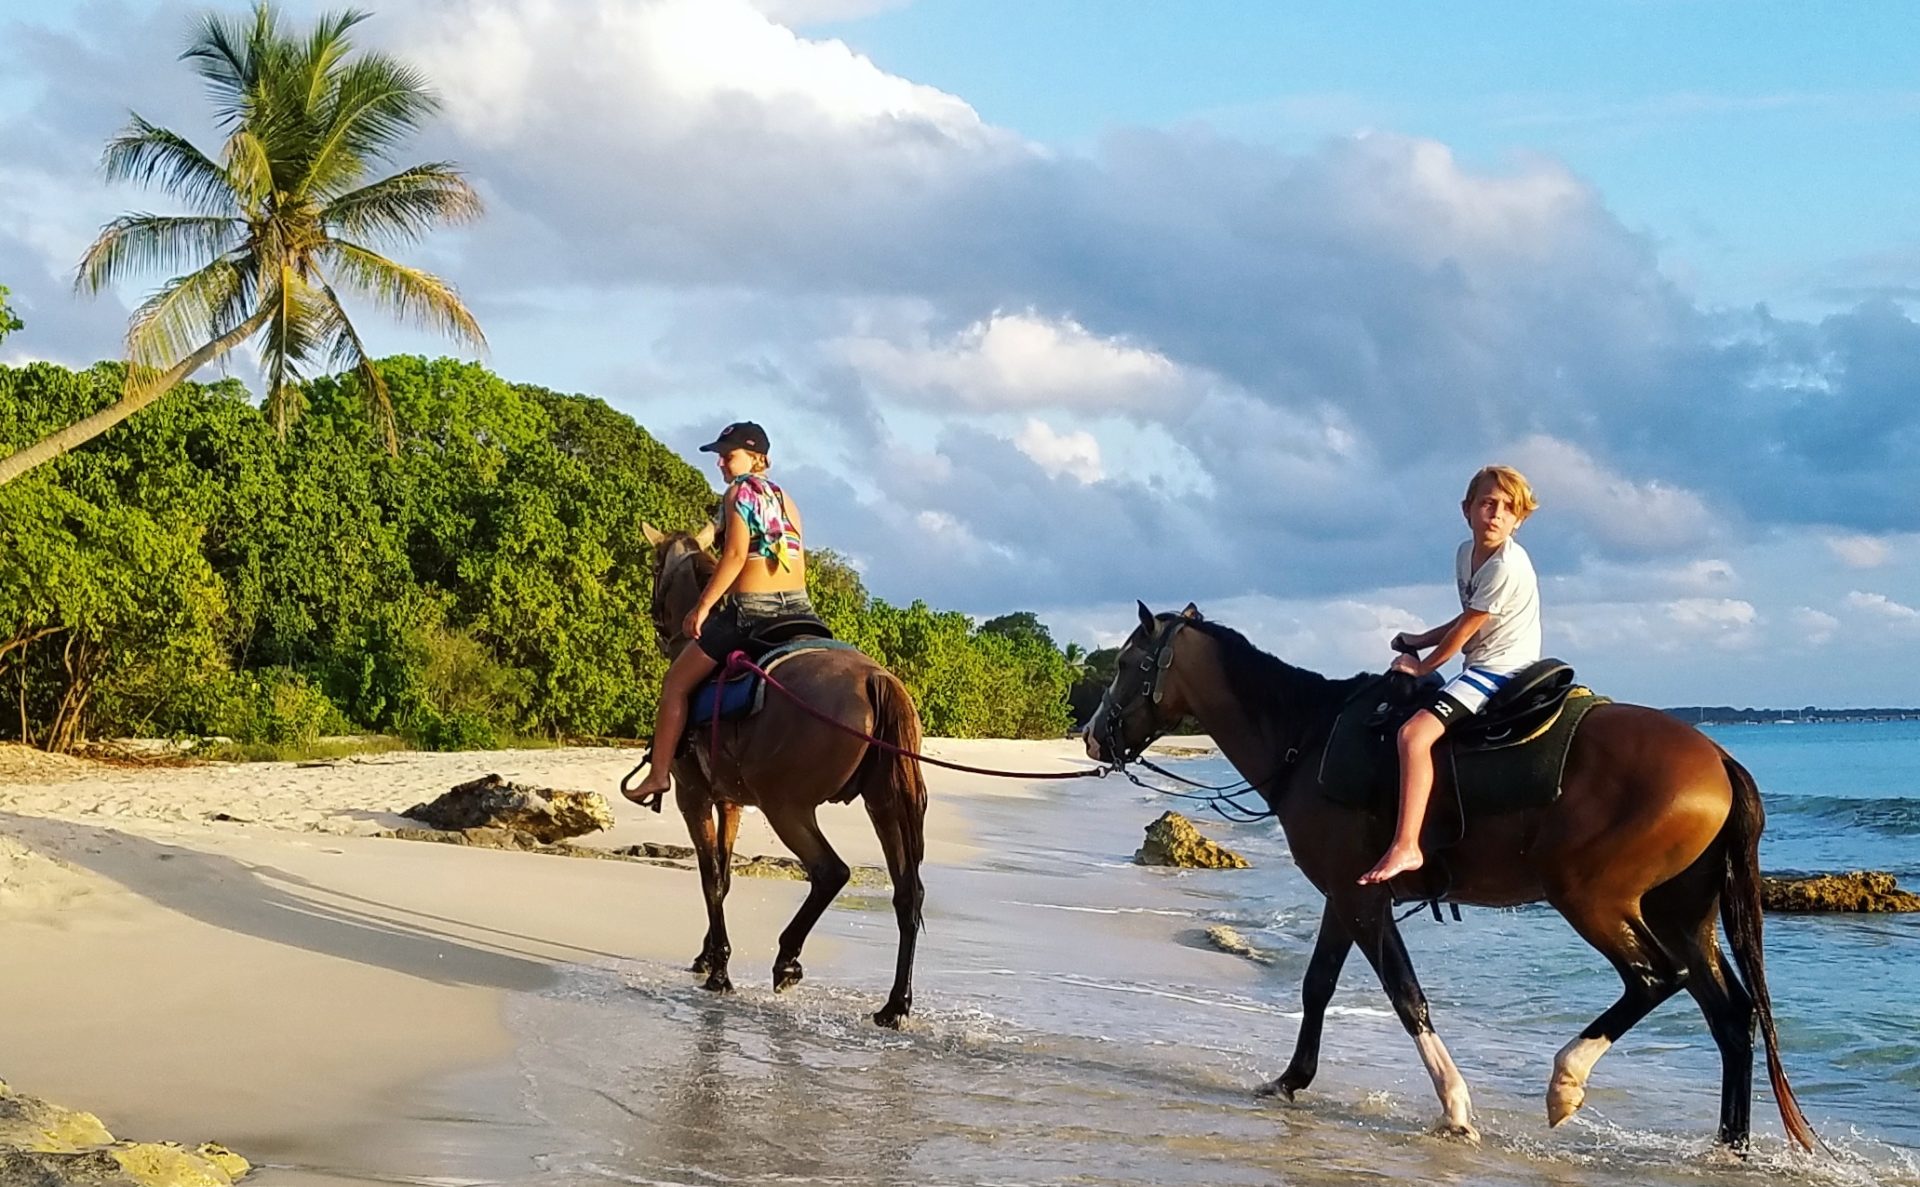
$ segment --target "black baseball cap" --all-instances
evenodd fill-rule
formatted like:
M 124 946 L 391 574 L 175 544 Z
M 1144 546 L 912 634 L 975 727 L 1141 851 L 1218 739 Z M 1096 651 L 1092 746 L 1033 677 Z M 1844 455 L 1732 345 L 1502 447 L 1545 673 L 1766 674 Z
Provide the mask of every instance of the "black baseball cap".
M 706 452 L 723 453 L 736 449 L 742 449 L 763 454 L 769 453 L 768 437 L 764 429 L 757 423 L 748 421 L 732 423 L 726 426 L 715 440 L 700 447 L 700 451 Z

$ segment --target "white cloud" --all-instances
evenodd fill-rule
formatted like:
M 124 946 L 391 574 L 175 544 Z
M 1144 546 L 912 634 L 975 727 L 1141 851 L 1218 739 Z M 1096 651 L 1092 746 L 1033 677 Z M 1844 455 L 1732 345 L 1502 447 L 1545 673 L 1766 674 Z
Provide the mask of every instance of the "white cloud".
M 899 395 L 977 410 L 1014 409 L 1046 406 L 1145 411 L 1170 400 L 1189 381 L 1165 355 L 1116 339 L 1097 336 L 1072 319 L 1052 319 L 1030 312 L 994 314 L 937 343 L 926 336 L 905 345 L 873 337 L 851 337 L 839 344 L 845 359 L 871 382 Z
M 907 7 L 913 0 L 751 0 L 752 5 L 772 20 L 790 26 L 850 20 Z
M 1879 537 L 1864 535 L 1839 535 L 1825 537 L 1825 544 L 1843 564 L 1856 569 L 1869 569 L 1884 565 L 1892 556 L 1892 548 L 1887 541 Z
M 1038 418 L 1029 418 L 1014 439 L 1016 446 L 1044 470 L 1051 475 L 1069 475 L 1084 484 L 1101 480 L 1104 476 L 1099 441 L 1087 430 L 1060 433 Z
M 1758 628 L 1763 622 L 1754 605 L 1743 600 L 1722 598 L 1685 598 L 1668 603 L 1664 608 L 1666 619 L 1684 635 L 1694 640 L 1729 650 L 1749 648 L 1759 641 Z
M 1920 610 L 1891 599 L 1885 595 L 1875 592 L 1852 591 L 1845 598 L 1845 605 L 1886 622 L 1903 627 L 1920 626 Z
M 1794 611 L 1792 622 L 1803 634 L 1805 642 L 1812 646 L 1823 646 L 1832 640 L 1839 627 L 1839 620 L 1831 614 L 1809 607 L 1801 606 Z
M 1573 443 L 1538 434 L 1519 443 L 1513 454 L 1517 466 L 1528 474 L 1544 507 L 1569 513 L 1587 533 L 1608 546 L 1630 553 L 1652 554 L 1667 553 L 1696 546 L 1712 534 L 1714 519 L 1699 495 L 1656 479 L 1637 483 L 1610 470 Z

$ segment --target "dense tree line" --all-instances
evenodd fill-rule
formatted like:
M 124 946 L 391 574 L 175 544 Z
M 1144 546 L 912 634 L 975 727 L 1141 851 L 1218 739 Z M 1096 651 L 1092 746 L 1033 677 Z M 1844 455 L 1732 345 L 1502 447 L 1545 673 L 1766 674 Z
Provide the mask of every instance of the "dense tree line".
M 96 440 L 0 489 L 0 736 L 58 749 L 106 736 L 215 736 L 284 743 L 339 732 L 386 731 L 432 747 L 490 746 L 516 736 L 641 736 L 649 726 L 662 667 L 649 620 L 650 572 L 640 521 L 687 529 L 709 516 L 715 496 L 704 476 L 604 401 L 507 382 L 474 364 L 395 357 L 379 364 L 393 414 L 394 452 L 354 373 L 312 381 L 297 392 L 305 413 L 281 435 L 237 381 L 185 385 Z M 811 593 L 831 627 L 903 676 L 931 733 L 952 736 L 1057 736 L 1068 727 L 1069 661 L 1030 613 L 976 625 L 965 614 L 871 599 L 852 567 L 822 550 L 810 554 Z M 125 386 L 120 363 L 78 372 L 40 362 L 0 371 L 0 456 L 113 403 Z

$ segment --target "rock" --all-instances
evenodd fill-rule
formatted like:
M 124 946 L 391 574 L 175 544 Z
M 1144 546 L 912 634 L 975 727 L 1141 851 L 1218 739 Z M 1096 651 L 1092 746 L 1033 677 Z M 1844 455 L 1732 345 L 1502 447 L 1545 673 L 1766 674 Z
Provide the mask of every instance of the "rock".
M 541 843 L 549 844 L 611 827 L 615 821 L 607 800 L 597 793 L 537 788 L 511 783 L 492 773 L 479 779 L 458 785 L 431 802 L 410 807 L 403 815 L 440 829 L 451 830 L 494 828 L 522 833 Z
M 1250 868 L 1245 859 L 1202 835 L 1188 819 L 1176 812 L 1168 811 L 1145 829 L 1146 840 L 1133 857 L 1137 864 L 1214 869 L 1237 869 Z
M 1250 943 L 1233 928 L 1225 925 L 1217 925 L 1208 928 L 1205 933 L 1208 941 L 1216 948 L 1226 953 L 1249 957 L 1254 956 L 1255 951 Z
M 1764 910 L 1787 913 L 1844 912 L 1920 912 L 1920 895 L 1898 889 L 1893 875 L 1879 871 L 1854 871 L 1845 873 L 1801 876 L 1761 876 L 1761 889 Z
M 221 1146 L 209 1143 L 191 1151 L 176 1144 L 117 1141 L 96 1116 L 16 1093 L 0 1082 L 0 1183 L 10 1187 L 229 1187 L 252 1170 L 245 1159 Z
M 68 1109 L 28 1096 L 16 1093 L 0 1081 L 0 1147 L 16 1147 L 45 1152 L 72 1152 L 110 1143 L 115 1139 L 99 1119 L 92 1114 Z

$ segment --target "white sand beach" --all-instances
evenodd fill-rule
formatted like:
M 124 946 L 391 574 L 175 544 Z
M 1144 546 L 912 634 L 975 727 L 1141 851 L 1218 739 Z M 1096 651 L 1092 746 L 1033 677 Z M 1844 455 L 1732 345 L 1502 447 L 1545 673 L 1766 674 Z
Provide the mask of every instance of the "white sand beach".
M 691 871 L 401 841 L 371 835 L 406 823 L 401 811 L 488 771 L 531 785 L 604 792 L 615 806 L 617 828 L 580 840 L 609 848 L 649 840 L 685 844 L 685 826 L 672 808 L 657 816 L 619 798 L 615 782 L 638 761 L 637 751 L 587 748 L 475 753 L 391 753 L 327 761 L 128 768 L 0 747 L 0 942 L 9 956 L 0 987 L 0 1076 L 19 1090 L 96 1113 L 121 1137 L 224 1142 L 253 1160 L 272 1183 L 358 1182 L 379 1168 L 432 1166 L 411 1087 L 503 1056 L 510 1040 L 499 1019 L 505 995 L 548 985 L 561 967 L 639 960 L 683 962 L 697 949 L 706 923 Z M 736 960 L 759 974 L 805 888 L 797 882 L 737 877 L 727 907 Z M 929 862 L 963 863 L 971 852 L 957 799 L 1029 794 L 1029 784 L 930 768 Z M 963 762 L 1039 771 L 1086 765 L 1077 742 L 931 741 L 929 753 Z M 863 810 L 829 806 L 821 823 L 850 864 L 882 860 Z M 758 815 L 748 814 L 738 842 L 740 854 L 785 853 Z M 832 939 L 817 934 L 807 951 L 809 969 L 832 970 Z

